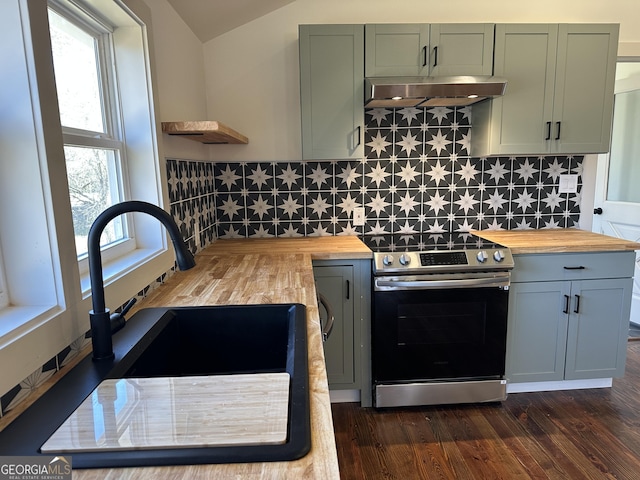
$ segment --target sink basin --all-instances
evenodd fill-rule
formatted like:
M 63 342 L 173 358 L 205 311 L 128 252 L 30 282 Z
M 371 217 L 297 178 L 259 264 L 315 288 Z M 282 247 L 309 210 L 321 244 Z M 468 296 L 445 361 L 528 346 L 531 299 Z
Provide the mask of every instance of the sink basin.
M 93 362 L 89 356 L 82 361 L 0 434 L 0 451 L 4 455 L 38 455 L 43 444 L 47 443 L 46 455 L 71 454 L 74 468 L 114 467 L 276 461 L 294 460 L 305 455 L 310 449 L 310 421 L 308 383 L 306 315 L 305 306 L 298 304 L 152 308 L 138 311 L 113 338 L 115 359 L 107 362 Z M 288 395 L 288 406 L 284 414 L 285 430 L 282 434 L 285 439 L 276 444 L 191 445 L 159 446 L 144 450 L 135 447 L 95 448 L 96 440 L 92 448 L 62 449 L 58 452 L 47 441 L 86 399 L 90 405 L 97 386 L 111 382 L 120 385 L 124 380 L 144 379 L 142 383 L 184 378 L 182 382 L 172 381 L 171 385 L 188 385 L 192 382 L 219 382 L 238 379 L 268 378 L 265 374 L 289 378 L 278 399 Z M 269 383 L 264 401 L 269 402 Z M 190 397 L 182 392 L 188 404 Z
M 295 348 L 296 336 L 295 316 L 290 314 L 288 306 L 261 305 L 257 306 L 243 306 L 176 308 L 169 310 L 154 327 L 138 347 L 144 350 L 139 356 L 134 350 L 130 355 L 134 360 L 122 377 L 188 376 L 280 372 L 286 372 L 290 345 Z M 128 356 L 123 359 L 121 367 L 129 365 Z

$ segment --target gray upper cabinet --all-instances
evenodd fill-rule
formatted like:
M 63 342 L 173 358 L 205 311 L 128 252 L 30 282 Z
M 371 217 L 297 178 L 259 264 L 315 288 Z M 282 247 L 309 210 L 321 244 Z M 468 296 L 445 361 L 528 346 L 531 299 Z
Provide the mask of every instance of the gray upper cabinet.
M 363 100 L 364 96 L 364 25 L 301 25 L 299 29 L 302 147 L 302 159 L 339 159 L 362 158 L 364 154 L 363 138 L 364 116 Z
M 618 25 L 570 25 L 560 24 L 559 29 L 556 68 L 556 81 L 554 93 L 554 112 L 552 120 L 551 151 L 561 153 L 599 153 L 609 151 L 612 120 L 618 41 Z
M 474 133 L 472 148 L 472 156 L 539 154 L 579 154 L 607 152 L 609 148 L 611 127 L 618 34 L 618 25 L 606 24 L 507 24 L 496 25 L 495 42 L 494 75 L 508 79 L 505 96 L 479 103 L 473 107 Z
M 370 24 L 365 26 L 365 73 L 366 77 L 396 76 L 403 75 L 409 76 L 476 75 L 491 75 L 493 67 L 494 24 Z
M 429 24 L 367 24 L 365 28 L 365 77 L 375 77 L 401 75 L 413 76 L 420 75 L 428 75 L 429 65 L 428 60 Z

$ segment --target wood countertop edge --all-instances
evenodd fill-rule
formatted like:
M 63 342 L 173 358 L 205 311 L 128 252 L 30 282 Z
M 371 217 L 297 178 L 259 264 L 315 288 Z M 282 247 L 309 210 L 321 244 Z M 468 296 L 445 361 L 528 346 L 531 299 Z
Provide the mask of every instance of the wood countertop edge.
M 256 238 L 244 239 L 219 239 L 200 253 L 202 255 L 235 254 L 253 254 L 276 255 L 292 253 L 305 253 L 310 255 L 312 260 L 339 260 L 346 259 L 353 260 L 373 258 L 373 252 L 356 236 L 327 236 L 325 237 L 272 238 L 260 239 Z
M 597 246 L 593 245 L 588 247 L 548 247 L 510 247 L 511 253 L 514 255 L 537 254 L 571 253 L 594 253 L 617 252 L 631 251 L 640 250 L 640 246 L 637 248 L 626 248 L 623 246 L 618 247 L 608 246 Z
M 565 229 L 512 230 L 473 230 L 472 233 L 487 240 L 501 244 L 509 248 L 514 255 L 523 254 L 579 253 L 629 251 L 640 250 L 640 243 L 630 241 L 592 232 L 573 228 Z

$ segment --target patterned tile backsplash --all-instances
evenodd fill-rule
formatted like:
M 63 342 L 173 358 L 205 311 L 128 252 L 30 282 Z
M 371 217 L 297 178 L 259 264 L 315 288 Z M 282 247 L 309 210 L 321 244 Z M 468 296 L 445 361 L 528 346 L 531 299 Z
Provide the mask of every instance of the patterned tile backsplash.
M 262 162 L 254 163 L 207 162 L 167 159 L 167 168 L 170 211 L 194 253 L 221 237 L 280 237 L 329 235 L 464 231 L 471 229 L 528 229 L 578 226 L 583 157 L 554 156 L 475 158 L 469 156 L 471 137 L 471 108 L 436 108 L 371 109 L 365 111 L 365 159 L 349 161 Z M 11 390 L 0 394 L 0 416 L 18 405 L 36 388 L 79 353 L 89 340 L 84 335 Z M 578 194 L 559 193 L 560 174 L 578 174 Z M 353 208 L 364 205 L 366 217 L 365 226 L 352 226 Z M 137 295 L 141 298 L 164 281 L 164 275 Z
M 371 109 L 365 111 L 365 159 L 349 161 L 263 162 L 254 163 L 206 162 L 167 160 L 171 211 L 194 251 L 203 248 L 217 238 L 314 236 L 327 235 L 465 231 L 471 229 L 529 229 L 577 226 L 579 218 L 582 156 L 554 156 L 475 158 L 469 156 L 471 137 L 471 108 L 429 108 Z M 559 193 L 560 174 L 579 175 L 578 193 Z M 353 208 L 364 205 L 366 218 L 365 226 L 352 226 Z

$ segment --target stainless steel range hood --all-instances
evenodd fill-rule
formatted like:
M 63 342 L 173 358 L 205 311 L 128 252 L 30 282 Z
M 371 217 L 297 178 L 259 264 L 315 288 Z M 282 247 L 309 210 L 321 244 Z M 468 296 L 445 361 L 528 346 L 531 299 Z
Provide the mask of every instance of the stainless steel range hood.
M 488 98 L 504 95 L 507 83 L 506 79 L 492 76 L 443 76 L 441 77 L 373 77 L 365 79 L 365 107 L 403 107 L 418 106 L 422 107 L 437 106 L 462 106 L 469 105 Z

